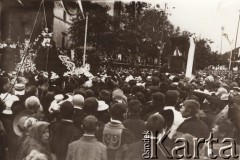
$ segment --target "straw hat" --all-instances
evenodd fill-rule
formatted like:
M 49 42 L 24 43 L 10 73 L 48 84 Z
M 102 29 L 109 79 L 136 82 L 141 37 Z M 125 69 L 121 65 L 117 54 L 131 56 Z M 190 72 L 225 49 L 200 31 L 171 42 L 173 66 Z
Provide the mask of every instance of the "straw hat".
M 33 123 L 37 121 L 34 119 L 30 119 L 32 118 L 31 115 L 32 117 L 32 112 L 27 110 L 25 110 L 17 114 L 15 118 L 14 117 L 13 125 L 13 129 L 16 135 L 21 136 L 23 135 L 24 131 L 25 131 L 29 128 L 30 128 Z M 28 119 L 30 120 L 27 124 L 26 121 Z

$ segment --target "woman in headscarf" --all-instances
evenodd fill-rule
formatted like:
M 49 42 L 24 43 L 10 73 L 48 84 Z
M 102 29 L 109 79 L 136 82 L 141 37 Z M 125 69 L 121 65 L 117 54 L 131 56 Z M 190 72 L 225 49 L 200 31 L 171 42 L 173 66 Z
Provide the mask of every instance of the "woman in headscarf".
M 48 130 L 49 122 L 39 121 L 37 122 L 36 122 L 29 132 L 29 134 L 26 139 L 22 142 L 21 147 L 20 147 L 16 157 L 16 160 L 26 160 L 34 158 L 42 160 L 52 160 L 52 156 L 49 147 L 49 137 L 50 139 L 49 132 L 49 128 Z

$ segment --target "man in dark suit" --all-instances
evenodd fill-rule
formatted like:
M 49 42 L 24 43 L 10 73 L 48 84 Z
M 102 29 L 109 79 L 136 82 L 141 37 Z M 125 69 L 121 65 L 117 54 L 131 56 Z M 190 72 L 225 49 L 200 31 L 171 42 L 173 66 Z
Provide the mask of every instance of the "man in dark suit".
M 145 123 L 144 121 L 140 119 L 141 105 L 140 101 L 136 100 L 131 100 L 128 104 L 128 118 L 125 120 L 123 122 L 124 127 L 128 128 L 129 129 L 133 132 L 135 136 L 135 140 L 136 142 L 142 139 L 142 135 L 143 133 L 146 129 Z
M 146 135 L 142 136 L 142 140 L 139 141 L 130 145 L 129 146 L 124 160 L 143 160 L 145 156 L 146 152 L 145 154 L 146 147 L 145 149 L 146 142 L 144 141 L 145 137 L 145 136 Z M 149 116 L 146 122 L 146 127 L 148 131 L 155 134 L 156 133 L 162 134 L 165 127 L 165 122 L 164 117 L 157 113 Z M 163 153 L 157 146 L 152 146 L 150 152 L 148 153 L 154 156 L 150 158 L 149 159 L 167 160 L 168 159 Z M 150 137 L 151 141 L 157 145 L 157 136 L 159 135 L 151 135 Z M 169 148 L 167 143 L 165 147 Z
M 82 132 L 73 124 L 72 117 L 74 113 L 74 108 L 71 102 L 67 101 L 65 101 L 65 102 L 61 104 L 60 109 L 61 120 L 57 122 L 51 124 L 50 127 L 51 138 L 50 145 L 52 151 L 56 156 L 58 160 L 65 160 L 68 148 L 68 145 L 72 142 L 80 138 L 82 134 Z

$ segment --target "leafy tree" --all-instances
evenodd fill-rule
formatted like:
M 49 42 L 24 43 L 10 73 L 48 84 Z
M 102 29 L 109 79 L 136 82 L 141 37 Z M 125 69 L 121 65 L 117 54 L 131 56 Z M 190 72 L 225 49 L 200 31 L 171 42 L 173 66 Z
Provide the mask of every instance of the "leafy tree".
M 86 13 L 88 13 L 89 20 L 88 21 L 88 27 L 87 42 L 88 46 L 90 46 L 94 47 L 98 49 L 100 48 L 104 50 L 111 46 L 111 37 L 111 35 L 109 39 L 109 35 L 112 31 L 112 18 L 107 12 L 110 8 L 107 6 L 102 6 L 96 3 L 92 3 L 88 1 L 84 1 L 83 6 Z M 78 18 L 80 17 L 76 17 L 72 19 L 73 23 L 70 28 L 69 32 L 71 35 L 72 40 L 75 42 L 75 47 L 79 47 L 84 45 L 85 25 L 86 21 L 81 19 Z

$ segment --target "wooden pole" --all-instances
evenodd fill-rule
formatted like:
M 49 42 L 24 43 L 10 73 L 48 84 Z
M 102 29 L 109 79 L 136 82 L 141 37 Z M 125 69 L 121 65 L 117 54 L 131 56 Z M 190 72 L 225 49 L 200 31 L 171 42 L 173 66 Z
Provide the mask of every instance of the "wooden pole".
M 86 60 L 86 49 L 87 45 L 86 47 L 87 39 L 87 35 L 88 21 L 88 13 L 86 13 L 86 19 L 85 32 L 84 46 L 83 62 L 83 66 L 85 66 Z

